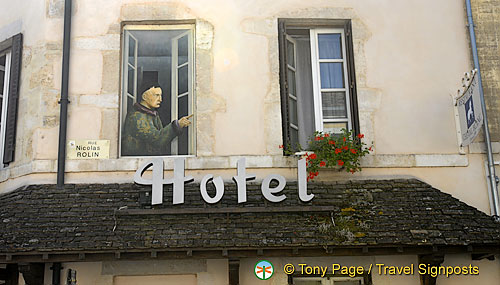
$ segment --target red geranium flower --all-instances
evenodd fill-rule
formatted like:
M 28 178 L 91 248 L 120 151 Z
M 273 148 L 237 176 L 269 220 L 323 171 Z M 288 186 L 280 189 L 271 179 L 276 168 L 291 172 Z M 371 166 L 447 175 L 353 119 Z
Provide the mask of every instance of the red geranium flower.
M 362 138 L 364 138 L 364 134 L 358 134 L 357 137 L 361 139 Z
M 284 147 L 283 145 L 279 145 L 279 147 L 280 149 Z
M 348 146 L 341 147 L 345 150 L 348 150 L 349 149 Z
M 335 143 L 336 142 L 332 140 L 327 142 L 329 143 L 328 144 L 334 145 Z
M 335 150 L 336 155 L 337 154 L 341 152 L 342 150 L 338 148 L 336 149 Z
M 316 138 L 315 136 L 315 141 L 318 141 L 323 140 L 323 137 L 319 136 L 317 136 Z
M 351 149 L 351 151 L 354 155 L 355 154 L 358 152 L 354 149 Z
M 369 151 L 372 151 L 372 147 L 371 148 L 370 146 Z
M 312 159 L 316 159 L 317 157 L 318 156 L 314 153 L 310 155 L 309 158 Z
M 330 135 L 328 133 L 323 136 L 325 137 L 329 137 Z
M 346 142 L 346 137 L 343 137 L 343 141 Z
M 340 166 L 344 165 L 344 162 L 342 160 L 338 160 L 338 165 Z
M 326 162 L 322 161 L 321 161 L 319 165 L 321 167 L 322 167 L 326 166 Z

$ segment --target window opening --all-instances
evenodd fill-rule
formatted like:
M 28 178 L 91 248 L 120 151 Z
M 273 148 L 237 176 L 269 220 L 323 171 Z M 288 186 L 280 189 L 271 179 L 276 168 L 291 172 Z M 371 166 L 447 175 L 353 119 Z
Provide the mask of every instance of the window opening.
M 341 135 L 343 129 L 353 130 L 355 134 L 359 133 L 359 128 L 355 87 L 355 77 L 350 34 L 350 22 L 342 22 L 343 27 L 327 28 L 324 22 L 317 26 L 286 25 L 287 20 L 279 20 L 280 42 L 280 80 L 281 86 L 284 145 L 289 145 L 294 149 L 307 149 L 308 143 L 313 136 L 315 131 Z M 334 26 L 338 26 L 341 21 L 336 21 Z
M 195 155 L 195 135 L 194 118 L 189 119 L 192 124 L 185 127 L 179 126 L 179 119 L 194 114 L 194 94 L 193 90 L 194 60 L 193 36 L 194 32 L 192 25 L 126 25 L 124 29 L 122 79 L 121 134 L 120 152 L 122 156 L 150 156 Z M 144 109 L 142 104 L 144 92 L 151 88 L 155 86 L 156 103 Z M 145 126 L 140 127 L 139 119 L 146 120 Z

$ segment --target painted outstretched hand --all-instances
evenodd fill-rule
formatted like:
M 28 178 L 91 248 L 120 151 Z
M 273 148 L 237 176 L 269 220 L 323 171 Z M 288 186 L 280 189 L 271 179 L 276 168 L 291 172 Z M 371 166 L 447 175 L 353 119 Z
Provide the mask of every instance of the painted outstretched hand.
M 178 121 L 180 127 L 183 128 L 188 126 L 191 125 L 192 122 L 189 119 L 193 117 L 194 114 L 193 114 L 183 117 L 180 119 Z

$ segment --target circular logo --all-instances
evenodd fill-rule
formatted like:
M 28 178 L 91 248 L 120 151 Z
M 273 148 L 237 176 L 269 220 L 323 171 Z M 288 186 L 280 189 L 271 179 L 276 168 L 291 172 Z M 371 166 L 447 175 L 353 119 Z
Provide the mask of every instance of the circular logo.
M 261 260 L 256 263 L 254 270 L 256 277 L 262 280 L 266 280 L 272 277 L 273 273 L 274 273 L 274 269 L 273 264 L 266 260 Z

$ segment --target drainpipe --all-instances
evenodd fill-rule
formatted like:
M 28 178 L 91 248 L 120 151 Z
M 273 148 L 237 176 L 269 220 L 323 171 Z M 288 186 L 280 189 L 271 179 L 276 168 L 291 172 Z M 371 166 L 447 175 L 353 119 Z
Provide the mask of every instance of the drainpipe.
M 62 71 L 62 75 L 61 98 L 59 102 L 60 106 L 60 125 L 59 134 L 58 157 L 57 180 L 57 186 L 61 189 L 64 185 L 65 160 L 66 154 L 66 142 L 67 120 L 68 106 L 69 102 L 68 97 L 69 65 L 70 53 L 70 45 L 71 23 L 72 0 L 65 0 L 64 25 L 63 52 Z
M 472 17 L 471 4 L 470 0 L 466 0 L 466 4 L 468 24 L 469 31 L 473 56 L 474 66 L 477 71 L 482 110 L 484 118 L 484 134 L 487 148 L 488 166 L 488 178 L 490 193 L 490 197 L 494 200 L 490 204 L 493 206 L 490 211 L 492 216 L 498 221 L 500 220 L 500 207 L 497 184 L 498 182 L 498 178 L 495 173 L 495 170 L 493 156 L 491 142 L 485 103 L 479 62 L 475 36 L 473 19 Z

